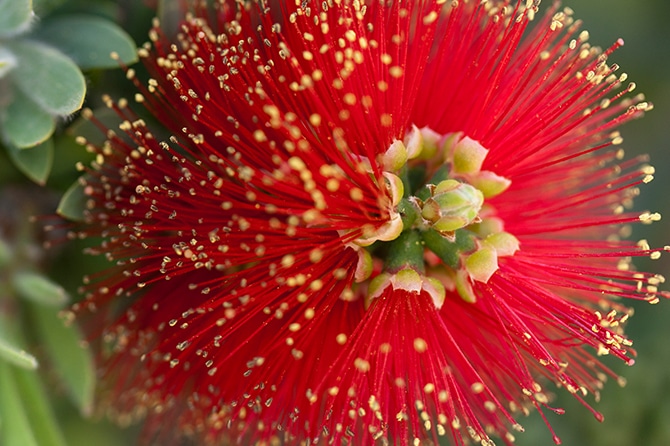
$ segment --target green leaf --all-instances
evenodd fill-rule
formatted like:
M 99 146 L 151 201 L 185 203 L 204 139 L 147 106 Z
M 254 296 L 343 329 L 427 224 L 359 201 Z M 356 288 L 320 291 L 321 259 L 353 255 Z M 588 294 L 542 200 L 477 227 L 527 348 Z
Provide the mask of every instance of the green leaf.
M 68 296 L 64 289 L 47 278 L 40 274 L 28 271 L 16 272 L 11 278 L 12 284 L 17 294 L 24 298 L 40 304 L 60 307 L 68 301 Z
M 40 17 L 45 17 L 52 11 L 57 8 L 61 7 L 65 2 L 70 0 L 33 0 L 33 8 L 36 14 Z
M 69 58 L 57 50 L 41 43 L 27 40 L 10 42 L 6 44 L 16 57 L 18 64 L 10 74 L 14 82 L 21 90 L 25 94 L 46 111 L 54 115 L 68 115 L 79 109 L 82 105 L 86 90 L 85 80 L 77 65 Z
M 16 59 L 14 55 L 9 51 L 6 48 L 0 47 L 0 80 L 15 67 L 16 63 Z
M 0 338 L 0 359 L 22 368 L 33 370 L 38 367 L 38 361 L 34 356 L 19 348 L 9 343 L 6 339 Z M 1 365 L 3 361 L 0 361 Z
M 23 403 L 13 375 L 13 371 L 9 365 L 4 363 L 0 362 L 0 418 L 2 421 L 2 427 L 0 430 L 0 444 L 6 445 L 39 446 L 31 428 L 28 416 L 24 410 Z
M 66 446 L 66 442 L 57 422 L 45 390 L 37 374 L 22 370 L 13 370 L 14 378 L 18 390 L 23 400 L 24 406 L 24 410 L 31 423 L 32 432 L 37 442 L 41 446 Z
M 19 148 L 25 148 L 32 147 L 43 142 L 50 137 L 55 129 L 55 121 L 53 117 L 21 92 L 17 90 L 14 94 L 13 100 L 3 112 L 1 118 L 2 127 L 5 138 L 12 144 Z
M 53 141 L 49 139 L 44 142 L 31 148 L 20 149 L 10 144 L 7 145 L 7 151 L 10 157 L 19 170 L 20 170 L 32 180 L 42 185 L 45 184 L 50 172 L 53 162 L 54 154 Z
M 61 216 L 67 219 L 75 221 L 84 221 L 84 211 L 86 207 L 86 203 L 87 197 L 84 191 L 84 186 L 81 179 L 79 179 L 69 187 L 61 199 L 56 212 Z
M 63 381 L 70 397 L 84 415 L 90 415 L 93 409 L 95 374 L 92 356 L 89 350 L 82 347 L 82 338 L 76 325 L 66 326 L 63 320 L 59 318 L 56 311 L 52 308 L 31 304 L 32 312 L 35 318 L 35 327 L 41 339 L 42 344 L 46 350 L 56 370 Z
M 110 21 L 95 16 L 75 15 L 74 16 L 56 17 L 45 22 L 34 34 L 36 38 L 57 48 L 76 62 L 81 69 L 100 68 L 119 68 L 119 61 L 109 56 L 112 52 L 116 53 L 121 61 L 126 64 L 131 64 L 137 61 L 137 56 L 135 43 L 129 35 L 119 27 Z
M 0 11 L 3 11 L 0 15 L 0 37 L 10 37 L 21 33 L 29 28 L 32 15 L 32 4 L 31 0 L 0 0 Z

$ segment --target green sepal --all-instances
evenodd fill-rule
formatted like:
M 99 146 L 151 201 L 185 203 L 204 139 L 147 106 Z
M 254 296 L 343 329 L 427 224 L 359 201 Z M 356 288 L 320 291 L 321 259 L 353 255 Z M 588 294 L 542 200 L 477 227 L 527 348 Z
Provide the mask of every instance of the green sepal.
M 135 43 L 125 31 L 112 22 L 102 18 L 90 15 L 69 15 L 67 16 L 58 16 L 44 21 L 34 34 L 35 38 L 57 48 L 74 61 L 81 69 L 104 68 L 119 68 L 119 61 L 127 65 L 137 62 L 137 55 Z M 114 59 L 109 55 L 114 51 L 118 56 L 118 60 Z
M 12 70 L 10 75 L 15 85 L 43 109 L 52 115 L 59 116 L 69 115 L 79 109 L 82 105 L 86 90 L 86 85 L 83 75 L 75 63 L 69 58 L 56 49 L 39 42 L 27 40 L 7 42 L 8 47 L 16 57 L 18 62 L 16 67 Z
M 68 295 L 63 288 L 42 275 L 31 271 L 22 271 L 14 274 L 11 279 L 14 289 L 19 296 L 39 304 L 60 307 L 68 301 Z
M 31 305 L 31 314 L 34 320 L 36 331 L 41 340 L 41 345 L 45 348 L 51 363 L 61 379 L 70 398 L 76 405 L 84 417 L 92 414 L 94 400 L 95 374 L 93 360 L 90 350 L 82 346 L 82 337 L 77 325 L 66 326 L 64 321 L 59 317 L 56 309 L 38 305 Z
M 51 170 L 53 164 L 54 154 L 53 140 L 49 139 L 42 143 L 30 148 L 21 149 L 10 144 L 7 145 L 7 152 L 17 168 L 32 180 L 41 185 L 45 184 Z
M 20 91 L 17 90 L 13 92 L 13 97 L 11 102 L 6 109 L 2 110 L 1 121 L 4 138 L 11 144 L 21 149 L 33 147 L 47 140 L 53 133 L 55 129 L 55 120 L 52 115 L 45 111 L 36 103 Z
M 5 38 L 20 34 L 29 28 L 32 15 L 32 0 L 0 0 L 0 11 L 3 11 L 0 15 L 0 37 Z

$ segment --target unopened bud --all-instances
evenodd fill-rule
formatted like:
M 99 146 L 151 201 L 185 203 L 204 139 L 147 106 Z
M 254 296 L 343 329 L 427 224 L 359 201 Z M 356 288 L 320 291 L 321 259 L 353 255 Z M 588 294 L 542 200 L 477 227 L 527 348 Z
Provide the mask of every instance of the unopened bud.
M 469 184 L 461 183 L 455 180 L 446 180 L 441 182 L 434 188 L 432 197 L 425 201 L 422 210 L 422 217 L 431 222 L 436 230 L 442 232 L 454 231 L 467 226 L 477 219 L 480 210 L 484 202 L 484 198 L 481 192 Z

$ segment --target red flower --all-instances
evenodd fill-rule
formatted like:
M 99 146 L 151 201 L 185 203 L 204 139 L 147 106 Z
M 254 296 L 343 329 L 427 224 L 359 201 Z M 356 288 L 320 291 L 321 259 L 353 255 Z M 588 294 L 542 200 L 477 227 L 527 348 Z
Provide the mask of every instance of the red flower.
M 87 299 L 73 308 L 93 338 L 101 337 L 100 364 L 106 397 L 120 419 L 146 415 L 145 440 L 173 444 L 184 434 L 204 444 L 263 442 L 407 443 L 447 436 L 456 444 L 492 444 L 491 436 L 512 443 L 519 411 L 550 409 L 545 386 L 560 385 L 580 399 L 598 392 L 609 370 L 591 356 L 609 353 L 632 365 L 632 349 L 621 328 L 629 314 L 619 297 L 659 301 L 661 276 L 632 271 L 631 256 L 658 256 L 660 251 L 620 239 L 628 223 L 655 221 L 658 215 L 630 211 L 630 200 L 653 173 L 643 156 L 624 162 L 617 127 L 650 108 L 606 59 L 622 42 L 603 52 L 587 43 L 588 34 L 556 3 L 536 17 L 539 1 L 471 1 L 363 2 L 345 0 L 289 2 L 222 2 L 214 13 L 201 11 L 186 20 L 174 45 L 156 27 L 151 34 L 152 44 L 140 52 L 152 77 L 135 98 L 175 135 L 165 144 L 122 101 L 109 104 L 125 121 L 103 147 L 89 147 L 99 155 L 85 179 L 90 209 L 80 236 L 103 236 L 94 253 L 104 254 L 117 265 L 89 280 Z

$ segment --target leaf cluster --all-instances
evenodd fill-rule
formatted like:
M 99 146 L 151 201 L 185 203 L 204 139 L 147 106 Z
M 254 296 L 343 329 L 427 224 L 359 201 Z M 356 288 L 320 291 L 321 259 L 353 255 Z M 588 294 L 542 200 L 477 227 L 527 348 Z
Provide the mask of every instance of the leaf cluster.
M 130 64 L 136 61 L 137 56 L 134 42 L 126 32 L 106 18 L 90 14 L 59 12 L 57 8 L 40 18 L 36 17 L 31 0 L 0 0 L 0 140 L 16 167 L 36 183 L 44 184 L 48 178 L 55 156 L 55 147 L 52 136 L 61 122 L 81 108 L 85 98 L 87 85 L 82 70 L 118 68 L 120 63 Z

